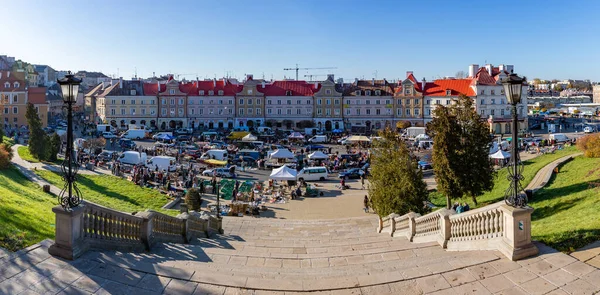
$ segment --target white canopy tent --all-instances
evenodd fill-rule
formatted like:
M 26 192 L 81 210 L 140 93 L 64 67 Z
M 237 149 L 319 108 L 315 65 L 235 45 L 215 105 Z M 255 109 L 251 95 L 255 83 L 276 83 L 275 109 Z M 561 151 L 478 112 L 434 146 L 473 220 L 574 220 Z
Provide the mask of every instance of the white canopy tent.
M 250 133 L 248 134 L 242 138 L 242 141 L 256 141 L 258 138 Z
M 305 137 L 299 132 L 294 132 L 287 137 L 290 139 L 304 139 Z
M 503 151 L 500 149 L 495 153 L 490 155 L 490 158 L 495 159 L 507 159 L 511 157 L 511 154 L 507 152 Z
M 293 180 L 297 180 L 297 171 L 284 165 L 279 168 L 272 170 L 272 172 L 269 178 L 275 180 L 280 180 L 284 181 Z
M 273 159 L 290 159 L 294 158 L 294 154 L 290 151 L 287 149 L 278 149 L 273 153 L 269 156 Z
M 347 141 L 352 142 L 370 142 L 370 139 L 368 137 L 364 136 L 363 136 L 353 135 L 355 136 L 350 136 L 347 140 Z
M 316 151 L 308 155 L 308 158 L 312 160 L 321 160 L 328 159 L 328 156 L 322 152 L 320 151 Z

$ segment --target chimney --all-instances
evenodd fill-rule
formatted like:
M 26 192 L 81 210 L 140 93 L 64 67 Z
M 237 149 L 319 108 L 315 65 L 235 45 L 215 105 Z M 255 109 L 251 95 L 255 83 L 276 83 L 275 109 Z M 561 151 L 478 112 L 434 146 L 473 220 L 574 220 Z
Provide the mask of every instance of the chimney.
M 11 77 L 10 76 L 10 71 L 7 71 L 7 78 Z
M 514 65 L 506 65 L 506 70 L 509 74 L 513 73 L 514 69 Z
M 372 85 L 375 86 L 375 80 L 376 79 L 372 78 Z
M 216 79 L 217 78 L 213 79 L 213 87 L 216 88 Z
M 421 90 L 424 94 L 426 84 L 426 80 L 427 79 L 423 78 L 421 84 Z
M 160 83 L 157 79 L 157 95 L 160 91 Z
M 2 72 L 0 70 L 0 80 L 2 77 Z
M 475 76 L 479 70 L 479 65 L 475 64 L 471 64 L 469 67 L 469 77 L 475 77 Z
M 253 80 L 253 75 L 252 74 L 248 74 L 247 77 L 248 82 L 249 80 Z
M 327 77 L 328 80 L 335 81 L 334 78 L 334 74 L 328 74 Z
M 406 78 L 408 78 L 412 73 L 413 75 L 413 71 L 407 71 L 406 74 Z
M 504 64 L 500 64 L 499 66 L 499 70 L 500 72 L 504 72 L 506 69 L 505 65 Z
M 358 78 L 355 78 L 355 84 L 358 84 L 358 80 L 359 82 Z
M 314 88 L 317 89 L 318 89 L 319 85 L 318 82 L 315 82 L 314 84 Z
M 485 67 L 489 75 L 492 76 L 492 72 L 493 68 L 491 64 L 486 64 L 486 66 Z
M 119 88 L 122 89 L 123 87 L 123 79 L 121 76 L 119 79 Z
M 261 83 L 262 85 L 263 90 L 265 87 L 265 81 L 263 80 Z

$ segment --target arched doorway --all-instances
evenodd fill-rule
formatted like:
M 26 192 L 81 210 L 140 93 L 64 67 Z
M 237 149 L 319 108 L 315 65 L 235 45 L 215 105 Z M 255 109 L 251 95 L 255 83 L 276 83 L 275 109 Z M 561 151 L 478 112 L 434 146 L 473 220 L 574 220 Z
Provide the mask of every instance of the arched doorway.
M 121 120 L 120 122 L 120 126 L 121 128 L 125 128 L 125 120 Z
M 367 131 L 371 130 L 371 121 L 366 121 L 365 123 Z
M 146 125 L 146 121 L 145 120 L 141 120 L 140 123 L 140 124 L 145 126 Z
M 195 121 L 191 121 L 193 122 L 190 122 L 190 128 L 194 129 L 195 127 Z
M 254 127 L 258 127 L 262 126 L 261 123 L 261 121 L 260 120 L 256 120 L 256 122 L 254 126 Z
M 325 127 L 326 131 L 331 131 L 332 129 L 332 122 L 328 120 L 328 121 L 325 122 Z
M 117 123 L 116 120 L 111 120 L 110 123 L 110 125 L 116 128 L 117 127 Z M 7 119 L 9 118 L 4 118 Z
M 150 126 L 153 128 L 157 127 L 156 126 L 156 121 L 155 120 L 151 120 L 150 122 Z
M 172 129 L 176 128 L 176 122 L 172 120 L 170 121 L 169 122 L 169 128 Z
M 177 124 L 177 128 L 183 128 L 183 121 L 178 121 L 176 122 Z
M 495 132 L 496 134 L 500 134 L 502 133 L 502 129 L 501 131 L 502 127 L 501 124 L 497 123 L 495 125 L 496 129 L 495 127 Z
M 132 120 L 131 119 L 130 124 L 136 124 L 136 120 Z
M 248 128 L 253 128 L 254 126 L 254 121 L 250 120 L 248 120 L 247 125 Z
M 210 129 L 214 129 L 214 122 L 209 122 L 208 125 L 209 130 Z
M 381 129 L 381 123 L 382 122 L 379 121 L 375 122 L 375 129 Z
M 290 120 L 286 120 L 285 125 L 286 125 L 286 129 L 290 130 L 291 128 L 292 130 L 292 124 L 294 123 Z
M 224 127 L 224 123 L 222 122 L 218 122 L 218 128 L 221 129 Z
M 505 126 L 505 133 L 511 133 L 511 128 L 509 123 L 506 123 Z
M 335 129 L 340 129 L 339 124 L 339 122 L 335 122 Z
M 232 129 L 234 125 L 234 123 L 230 121 L 230 122 L 227 123 L 228 127 L 228 129 Z
M 165 130 L 166 128 L 166 122 L 162 122 L 161 125 L 161 130 Z
M 322 122 L 318 122 L 317 125 L 319 130 L 323 129 L 322 128 Z
M 238 124 L 239 127 L 244 127 L 244 122 L 243 121 L 239 121 Z

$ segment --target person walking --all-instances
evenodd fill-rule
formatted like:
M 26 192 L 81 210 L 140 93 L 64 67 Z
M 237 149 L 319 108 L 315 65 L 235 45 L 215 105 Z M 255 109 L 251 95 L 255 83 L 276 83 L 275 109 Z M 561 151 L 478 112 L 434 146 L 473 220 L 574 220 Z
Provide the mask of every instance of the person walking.
M 360 188 L 364 190 L 365 188 L 365 175 L 364 173 L 360 175 L 361 179 L 361 185 L 362 187 Z
M 365 195 L 364 198 L 363 202 L 364 206 L 364 209 L 365 213 L 369 213 L 369 199 L 367 195 Z

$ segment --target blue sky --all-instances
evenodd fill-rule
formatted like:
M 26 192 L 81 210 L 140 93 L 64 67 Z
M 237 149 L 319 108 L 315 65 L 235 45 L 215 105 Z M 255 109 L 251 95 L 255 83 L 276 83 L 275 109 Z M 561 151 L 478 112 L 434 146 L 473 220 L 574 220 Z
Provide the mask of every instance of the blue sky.
M 0 34 L 0 54 L 14 56 L 33 63 L 48 64 L 59 70 L 90 70 L 130 78 L 137 69 L 138 76 L 149 77 L 154 72 L 179 74 L 188 79 L 222 77 L 227 74 L 240 78 L 250 73 L 257 77 L 280 79 L 295 76 L 294 71 L 282 71 L 288 67 L 338 67 L 334 70 L 300 71 L 300 75 L 333 73 L 348 80 L 356 78 L 405 78 L 405 71 L 413 71 L 417 79 L 450 76 L 461 70 L 467 72 L 469 64 L 513 64 L 516 72 L 529 78 L 586 79 L 600 81 L 600 39 L 596 37 L 600 24 L 597 14 L 600 8 L 600 1 L 366 1 L 275 0 L 269 1 L 146 1 L 136 0 L 70 1 L 4 1 Z

